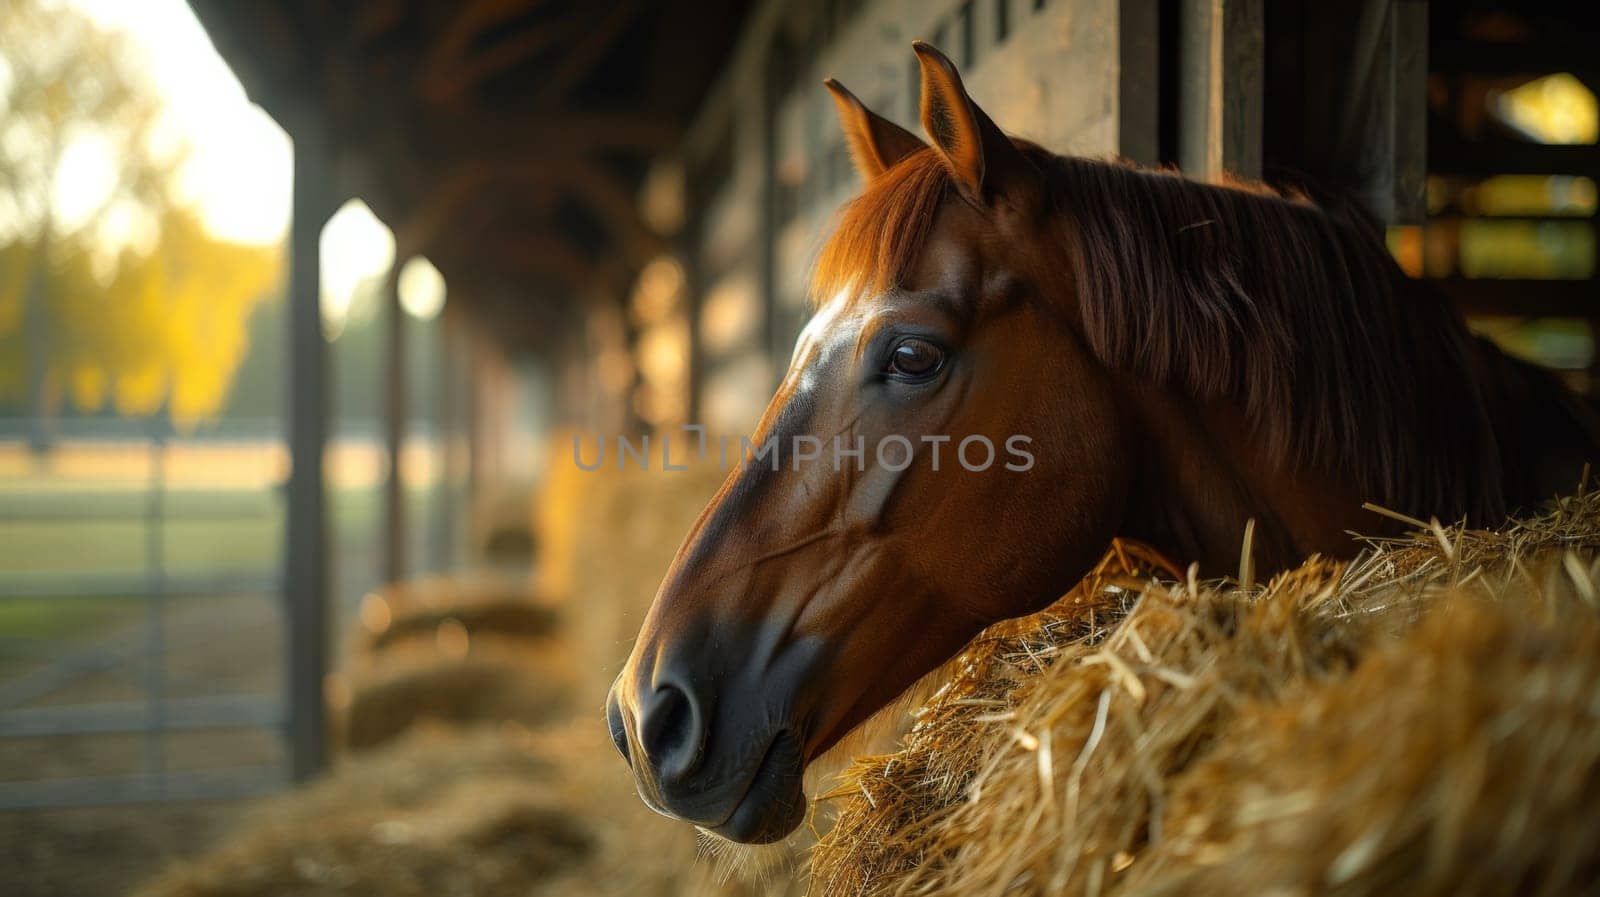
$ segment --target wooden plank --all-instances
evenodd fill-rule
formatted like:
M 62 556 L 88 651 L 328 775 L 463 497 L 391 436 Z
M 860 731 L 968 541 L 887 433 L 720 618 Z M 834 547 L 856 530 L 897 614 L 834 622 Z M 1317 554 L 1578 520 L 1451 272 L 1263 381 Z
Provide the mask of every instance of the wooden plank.
M 1532 317 L 1590 317 L 1600 310 L 1600 287 L 1590 280 L 1546 280 L 1444 278 L 1426 281 L 1446 295 L 1466 314 L 1493 315 L 1514 315 Z
M 1469 143 L 1438 132 L 1430 134 L 1429 167 L 1433 173 L 1475 176 L 1488 176 L 1500 174 L 1551 174 L 1582 175 L 1600 179 L 1600 148 L 1592 145 L 1548 145 L 1514 142 L 1510 140 L 1490 140 Z
M 1473 74 L 1485 76 L 1518 75 L 1539 75 L 1554 72 L 1570 72 L 1594 86 L 1600 86 L 1600 57 L 1591 43 L 1555 43 L 1545 39 L 1526 44 L 1494 44 L 1456 39 L 1443 39 L 1430 45 L 1430 69 L 1435 72 L 1455 74 Z

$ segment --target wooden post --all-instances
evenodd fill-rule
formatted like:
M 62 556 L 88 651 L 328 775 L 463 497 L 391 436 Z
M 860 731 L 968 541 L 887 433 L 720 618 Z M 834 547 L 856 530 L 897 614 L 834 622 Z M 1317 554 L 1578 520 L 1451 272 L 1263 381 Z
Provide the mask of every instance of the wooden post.
M 699 277 L 693 254 L 686 245 L 681 244 L 677 256 L 682 262 L 685 280 L 684 293 L 686 301 L 685 315 L 687 332 L 688 370 L 685 383 L 686 397 L 686 423 L 701 424 L 702 402 L 705 378 L 706 354 L 701 331 L 704 304 L 703 285 Z
M 324 687 L 328 649 L 328 566 L 323 458 L 327 432 L 328 354 L 321 323 L 319 242 L 321 231 L 332 207 L 328 151 L 319 121 L 306 115 L 295 129 L 288 302 L 288 445 L 292 468 L 287 491 L 286 540 L 283 577 L 288 649 L 287 688 L 290 773 L 297 782 L 311 777 L 324 766 L 326 749 Z
M 1278 104 L 1273 113 L 1283 119 L 1279 127 L 1284 135 L 1299 127 L 1300 157 L 1288 160 L 1294 168 L 1313 174 L 1322 186 L 1358 196 L 1368 210 L 1386 223 L 1421 223 L 1426 217 L 1427 136 L 1428 12 L 1426 0 L 1363 0 L 1358 4 L 1326 4 L 1307 1 L 1299 9 L 1298 33 L 1303 34 L 1297 60 L 1302 72 L 1301 90 L 1293 107 Z
M 1139 165 L 1152 166 L 1159 164 L 1159 13 L 1157 0 L 1119 0 L 1119 61 L 1117 122 L 1119 155 Z
M 759 198 L 760 214 L 756 249 L 760 300 L 762 304 L 761 345 L 770 373 L 770 386 L 775 389 L 785 373 L 787 349 L 782 343 L 784 335 L 780 320 L 777 269 L 778 263 L 777 242 L 780 225 L 777 203 L 778 128 L 776 112 L 790 84 L 796 51 L 788 35 L 781 30 L 773 43 L 762 77 L 762 100 L 758 112 L 760 169 L 761 173 Z
M 54 446 L 56 406 L 50 399 L 49 379 L 51 342 L 49 320 L 49 310 L 52 288 L 50 262 L 54 221 L 47 208 L 32 255 L 24 307 L 24 319 L 29 446 L 35 465 L 42 465 L 46 453 Z
M 1215 179 L 1224 172 L 1248 178 L 1259 178 L 1262 172 L 1264 15 L 1261 0 L 1180 0 L 1180 68 L 1182 75 L 1179 148 L 1181 169 L 1192 177 Z
M 1427 4 L 1418 0 L 1366 0 L 1349 46 L 1347 73 L 1342 86 L 1342 104 L 1333 164 L 1339 179 L 1358 186 L 1367 208 L 1386 222 L 1420 223 L 1425 217 L 1426 147 Z
M 436 464 L 436 480 L 431 493 L 435 496 L 429 542 L 431 549 L 430 564 L 435 572 L 450 570 L 457 562 L 457 548 L 462 518 L 459 512 L 461 474 L 458 453 L 460 423 L 467 399 L 463 385 L 459 329 L 456 315 L 446 310 L 427 326 L 437 346 L 437 365 L 432 393 L 434 444 Z
M 398 288 L 398 263 L 384 276 L 384 295 L 386 335 L 385 360 L 385 444 L 388 469 L 384 489 L 384 543 L 380 580 L 385 583 L 401 582 L 408 573 L 407 555 L 408 543 L 407 512 L 404 475 L 402 466 L 409 411 L 407 368 L 406 312 L 400 302 Z

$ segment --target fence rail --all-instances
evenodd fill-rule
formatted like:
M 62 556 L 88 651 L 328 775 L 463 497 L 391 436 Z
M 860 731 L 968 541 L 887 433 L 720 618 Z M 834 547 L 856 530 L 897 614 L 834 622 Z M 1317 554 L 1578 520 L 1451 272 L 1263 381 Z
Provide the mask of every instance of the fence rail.
M 23 809 L 97 806 L 172 800 L 211 800 L 248 797 L 271 793 L 284 787 L 289 779 L 281 770 L 259 767 L 239 767 L 223 769 L 61 779 L 34 781 L 0 782 L 0 809 Z
M 281 692 L 173 696 L 169 666 L 177 653 L 200 651 L 220 637 L 238 637 L 239 626 L 266 623 L 283 628 L 281 568 L 275 559 L 281 545 L 271 545 L 265 567 L 221 565 L 194 547 L 176 566 L 168 550 L 183 536 L 239 522 L 254 539 L 267 538 L 283 515 L 284 495 L 268 475 L 249 488 L 171 485 L 173 451 L 229 447 L 227 436 L 179 440 L 164 426 L 98 421 L 56 427 L 52 435 L 59 448 L 88 443 L 148 458 L 117 471 L 137 470 L 138 479 L 112 484 L 43 463 L 8 495 L 0 519 L 41 543 L 59 547 L 76 536 L 70 527 L 95 528 L 100 541 L 86 540 L 78 568 L 29 570 L 38 560 L 57 568 L 76 562 L 71 553 L 57 561 L 20 555 L 12 570 L 0 571 L 0 611 L 22 600 L 120 599 L 144 609 L 143 618 L 124 619 L 119 629 L 95 641 L 37 643 L 1 632 L 0 648 L 26 662 L 0 679 L 0 740 L 137 735 L 142 741 L 138 772 L 126 775 L 29 779 L 29 769 L 0 770 L 0 808 L 97 805 L 162 800 L 245 796 L 279 789 L 289 778 L 283 757 L 291 713 Z M 278 735 L 280 760 L 276 764 L 224 769 L 168 769 L 168 734 L 263 729 Z M 62 702 L 67 687 L 117 670 L 144 693 L 136 700 L 116 700 L 118 689 L 73 703 Z M 238 610 L 204 602 L 172 605 L 173 599 L 210 597 L 226 600 L 250 596 L 267 597 L 278 612 L 240 622 Z M 257 441 L 280 439 L 276 428 L 257 425 L 231 435 Z M 114 557 L 93 554 L 108 538 L 114 540 Z
M 16 573 L 0 575 L 0 601 L 43 598 L 57 599 L 86 598 L 125 598 L 143 600 L 158 594 L 171 597 L 268 593 L 278 591 L 281 579 L 255 571 L 238 571 L 226 573 L 168 573 L 160 585 L 149 584 L 143 571 L 118 571 L 102 573 L 80 573 L 48 571 L 36 573 Z
M 282 703 L 276 696 L 245 694 L 166 700 L 159 705 L 160 721 L 152 720 L 152 706 L 144 700 L 10 709 L 0 715 L 0 737 L 35 737 L 88 734 L 147 733 L 157 726 L 164 731 L 191 731 L 213 729 L 274 728 L 285 721 Z

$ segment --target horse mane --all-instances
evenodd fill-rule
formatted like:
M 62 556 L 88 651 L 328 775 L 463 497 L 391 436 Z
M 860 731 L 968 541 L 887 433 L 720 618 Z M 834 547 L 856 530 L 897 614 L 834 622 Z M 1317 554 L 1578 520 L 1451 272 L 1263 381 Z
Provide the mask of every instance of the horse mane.
M 1506 513 L 1499 446 L 1474 372 L 1474 341 L 1455 310 L 1441 296 L 1406 278 L 1391 261 L 1377 223 L 1351 204 L 1323 206 L 1249 181 L 1209 184 L 1124 164 L 1055 155 L 1025 141 L 1015 141 L 1045 177 L 1065 241 L 1063 262 L 1071 265 L 1077 297 L 1050 297 L 1070 302 L 1090 351 L 1102 364 L 1198 400 L 1233 402 L 1244 412 L 1270 456 L 1297 470 L 1314 470 L 1351 484 L 1372 501 L 1414 516 L 1496 522 Z M 839 295 L 871 296 L 902 284 L 931 232 L 937 210 L 954 189 L 944 165 L 930 148 L 910 154 L 875 180 L 844 209 L 813 270 L 813 302 Z

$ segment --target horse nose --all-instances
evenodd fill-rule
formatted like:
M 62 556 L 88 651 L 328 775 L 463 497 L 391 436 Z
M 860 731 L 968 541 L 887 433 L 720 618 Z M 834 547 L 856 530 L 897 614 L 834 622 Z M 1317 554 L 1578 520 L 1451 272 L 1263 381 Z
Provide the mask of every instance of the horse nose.
M 690 692 L 670 683 L 663 683 L 641 699 L 638 709 L 638 727 L 639 745 L 649 766 L 663 784 L 679 780 L 692 773 L 699 762 L 705 741 L 705 718 L 698 703 Z
M 624 760 L 631 763 L 628 744 L 626 725 L 616 691 L 617 686 L 613 686 L 608 696 L 606 712 L 607 724 L 612 741 Z

